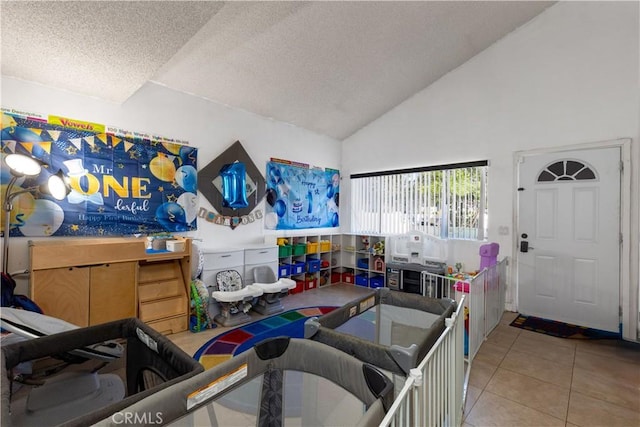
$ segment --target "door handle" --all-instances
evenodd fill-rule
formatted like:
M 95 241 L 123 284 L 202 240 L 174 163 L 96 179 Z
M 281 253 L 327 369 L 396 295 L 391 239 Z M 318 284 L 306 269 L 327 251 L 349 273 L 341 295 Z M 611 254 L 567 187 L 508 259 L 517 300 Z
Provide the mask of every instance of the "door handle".
M 520 243 L 520 252 L 527 253 L 529 250 L 533 250 L 534 248 L 530 246 L 528 242 L 524 240 L 523 239 Z

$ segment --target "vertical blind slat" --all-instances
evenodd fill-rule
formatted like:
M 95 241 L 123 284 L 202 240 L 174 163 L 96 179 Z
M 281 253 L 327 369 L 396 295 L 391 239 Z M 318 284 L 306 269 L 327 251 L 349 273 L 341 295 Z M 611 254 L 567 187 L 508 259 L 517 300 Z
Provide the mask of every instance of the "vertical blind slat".
M 356 178 L 352 178 L 351 222 L 352 232 L 361 233 L 396 234 L 416 229 L 428 234 L 446 238 L 477 239 L 482 240 L 486 238 L 487 186 L 487 166 L 437 170 Z

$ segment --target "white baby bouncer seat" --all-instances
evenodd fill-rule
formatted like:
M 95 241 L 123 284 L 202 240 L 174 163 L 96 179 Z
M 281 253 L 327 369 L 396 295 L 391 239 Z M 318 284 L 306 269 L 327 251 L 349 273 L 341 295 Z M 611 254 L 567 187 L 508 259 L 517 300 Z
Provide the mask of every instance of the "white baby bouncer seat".
M 211 298 L 217 302 L 220 306 L 220 313 L 215 316 L 214 320 L 223 326 L 236 326 L 250 321 L 251 317 L 247 314 L 252 306 L 252 302 L 263 294 L 263 290 L 259 287 L 254 285 L 244 285 L 242 278 L 238 271 L 234 270 L 224 270 L 216 273 L 216 280 L 217 290 L 211 293 Z
M 296 287 L 295 281 L 287 278 L 281 278 L 276 280 L 275 274 L 269 266 L 264 265 L 256 267 L 253 271 L 254 281 L 253 286 L 258 286 L 264 293 L 259 298 L 253 309 L 257 312 L 264 315 L 268 315 L 280 312 L 284 310 L 281 300 L 281 297 L 288 295 L 289 290 Z

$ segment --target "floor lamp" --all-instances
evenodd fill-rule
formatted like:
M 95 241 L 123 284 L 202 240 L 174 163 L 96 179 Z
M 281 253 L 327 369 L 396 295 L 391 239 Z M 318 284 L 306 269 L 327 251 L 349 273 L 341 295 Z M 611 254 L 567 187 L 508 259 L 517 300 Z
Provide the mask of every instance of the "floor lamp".
M 8 244 L 10 232 L 10 218 L 13 207 L 13 199 L 18 195 L 29 192 L 33 193 L 38 192 L 48 194 L 58 200 L 63 200 L 70 190 L 62 172 L 60 170 L 55 174 L 50 175 L 46 184 L 39 186 L 32 186 L 24 189 L 20 188 L 13 192 L 16 181 L 20 178 L 25 177 L 37 177 L 42 171 L 42 163 L 38 160 L 28 156 L 20 154 L 9 154 L 5 156 L 5 163 L 8 167 L 12 176 L 6 189 L 3 202 L 3 209 L 5 213 L 5 217 L 3 243 L 3 256 L 2 273 L 8 274 L 8 254 L 9 248 Z

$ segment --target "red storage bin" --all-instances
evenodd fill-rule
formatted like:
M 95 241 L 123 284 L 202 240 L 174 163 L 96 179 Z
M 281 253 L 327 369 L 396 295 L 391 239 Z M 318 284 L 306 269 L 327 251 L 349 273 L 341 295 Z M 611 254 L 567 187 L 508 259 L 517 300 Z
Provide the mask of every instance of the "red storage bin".
M 304 288 L 306 290 L 315 289 L 317 286 L 317 279 L 313 277 L 307 277 L 306 279 L 305 277 Z
M 352 273 L 346 272 L 342 274 L 342 281 L 346 283 L 353 284 L 354 284 L 354 274 Z
M 342 281 L 342 273 L 334 272 L 335 273 L 331 273 L 331 283 L 338 283 Z
M 304 291 L 305 283 L 304 281 L 300 280 L 296 280 L 295 283 L 296 283 L 296 287 L 294 288 L 289 290 L 289 294 L 296 294 L 300 293 Z

